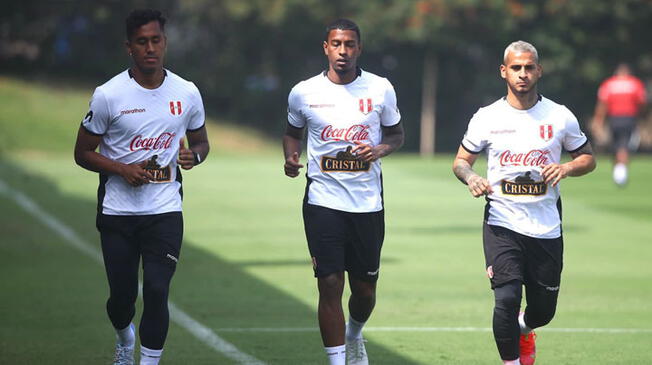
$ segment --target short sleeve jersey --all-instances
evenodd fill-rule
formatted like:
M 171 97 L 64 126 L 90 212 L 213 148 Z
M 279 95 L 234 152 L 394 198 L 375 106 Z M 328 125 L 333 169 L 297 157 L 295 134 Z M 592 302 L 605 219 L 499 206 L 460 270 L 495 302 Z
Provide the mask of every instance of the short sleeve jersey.
M 501 226 L 527 236 L 547 239 L 561 237 L 561 213 L 559 184 L 553 187 L 545 183 L 541 172 L 543 167 L 551 163 L 560 163 L 562 150 L 574 152 L 580 149 L 589 141 L 580 129 L 577 119 L 567 108 L 541 96 L 536 104 L 528 110 L 519 110 L 514 108 L 503 98 L 486 107 L 480 108 L 472 118 L 461 144 L 468 152 L 475 154 L 485 150 L 488 157 L 487 178 L 494 192 L 487 196 L 488 208 L 485 218 L 488 224 Z
M 598 91 L 598 99 L 607 105 L 607 115 L 614 117 L 633 117 L 637 116 L 640 110 L 641 106 L 645 104 L 646 98 L 646 92 L 643 82 L 639 79 L 630 75 L 625 76 L 613 76 L 604 81 L 601 85 Z
M 377 160 L 370 163 L 357 160 L 351 152 L 358 141 L 373 146 L 379 144 L 382 138 L 382 127 L 396 126 L 400 120 L 400 114 L 396 102 L 395 92 L 390 82 L 386 79 L 360 69 L 358 77 L 349 84 L 341 85 L 331 82 L 327 77 L 325 72 L 297 84 L 289 93 L 288 122 L 293 126 L 299 128 L 307 127 L 307 174 L 308 180 L 307 203 L 343 211 L 357 213 L 383 210 L 381 174 L 381 161 Z
M 137 187 L 130 186 L 121 176 L 100 174 L 100 184 L 98 192 L 98 209 L 101 213 L 109 215 L 142 215 L 157 214 L 181 210 L 181 175 L 177 165 L 177 159 L 180 141 L 187 131 L 197 130 L 204 126 L 205 114 L 201 96 L 196 86 L 167 70 L 163 83 L 157 89 L 145 89 L 132 78 L 128 70 L 119 74 L 101 86 L 97 87 L 90 102 L 90 110 L 82 122 L 83 127 L 92 134 L 101 136 L 99 153 L 112 160 L 126 164 L 139 163 L 145 161 L 153 161 L 155 166 L 152 166 L 156 181 Z

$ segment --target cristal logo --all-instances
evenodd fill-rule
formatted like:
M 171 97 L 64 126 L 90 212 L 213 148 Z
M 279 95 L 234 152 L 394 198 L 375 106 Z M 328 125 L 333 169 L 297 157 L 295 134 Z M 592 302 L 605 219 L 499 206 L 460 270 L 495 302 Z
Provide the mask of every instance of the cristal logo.
M 513 153 L 509 150 L 505 150 L 500 156 L 499 160 L 501 166 L 543 166 L 549 164 L 549 160 L 550 150 L 532 150 L 526 153 Z
M 130 151 L 145 150 L 152 150 L 169 149 L 176 134 L 176 133 L 165 132 L 157 137 L 145 138 L 141 135 L 137 135 L 130 143 Z
M 331 125 L 326 126 L 322 131 L 321 135 L 321 139 L 324 141 L 332 140 L 339 141 L 359 141 L 363 140 L 368 139 L 369 135 L 369 126 L 367 125 L 356 124 L 346 128 L 335 128 Z

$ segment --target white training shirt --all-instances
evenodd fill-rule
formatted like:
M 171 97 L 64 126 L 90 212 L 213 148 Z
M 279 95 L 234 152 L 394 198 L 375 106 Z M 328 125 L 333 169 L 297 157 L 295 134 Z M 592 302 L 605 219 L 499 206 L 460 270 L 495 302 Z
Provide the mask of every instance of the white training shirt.
M 137 163 L 148 160 L 157 155 L 156 161 L 164 171 L 159 181 L 136 187 L 130 185 L 119 175 L 100 175 L 99 197 L 103 215 L 142 215 L 157 214 L 181 210 L 181 177 L 177 167 L 177 160 L 180 141 L 188 130 L 193 131 L 204 126 L 205 114 L 201 96 L 196 86 L 167 70 L 163 83 L 157 89 L 147 89 L 139 85 L 127 70 L 117 75 L 103 85 L 97 87 L 90 102 L 90 110 L 82 122 L 82 126 L 90 133 L 103 136 L 99 148 L 99 153 L 110 159 L 126 164 Z
M 379 211 L 383 209 L 381 176 L 381 161 L 377 160 L 371 163 L 365 163 L 355 160 L 350 151 L 357 141 L 374 146 L 380 143 L 382 136 L 381 126 L 387 127 L 397 125 L 400 120 L 400 114 L 396 104 L 396 96 L 392 84 L 386 79 L 359 69 L 358 77 L 349 84 L 341 85 L 330 82 L 325 72 L 299 83 L 291 90 L 288 100 L 288 122 L 293 126 L 299 128 L 307 127 L 307 156 L 308 160 L 307 175 L 309 179 L 308 203 L 338 210 L 357 213 Z
M 560 196 L 559 185 L 552 187 L 543 183 L 542 167 L 551 163 L 560 163 L 562 149 L 573 152 L 583 147 L 588 142 L 587 138 L 580 129 L 577 119 L 566 107 L 541 96 L 538 102 L 531 108 L 527 110 L 515 109 L 503 98 L 486 107 L 480 108 L 470 121 L 462 145 L 468 152 L 476 154 L 486 149 L 488 157 L 488 167 L 487 178 L 494 192 L 487 196 L 489 206 L 487 224 L 501 226 L 527 236 L 548 239 L 561 237 L 561 216 L 557 204 Z

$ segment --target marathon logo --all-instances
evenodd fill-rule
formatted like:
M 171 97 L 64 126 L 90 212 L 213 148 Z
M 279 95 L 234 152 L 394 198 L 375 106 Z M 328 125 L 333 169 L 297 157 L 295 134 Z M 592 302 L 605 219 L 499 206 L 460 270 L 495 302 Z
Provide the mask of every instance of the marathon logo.
M 158 155 L 154 155 L 147 163 L 144 169 L 148 171 L 155 179 L 149 181 L 152 183 L 163 183 L 171 181 L 171 171 L 170 166 L 161 167 L 157 162 Z
M 146 109 L 142 108 L 133 108 L 135 109 L 124 110 L 120 111 L 120 115 L 142 113 L 146 112 Z
M 530 176 L 530 171 L 525 174 L 516 178 L 514 182 L 503 180 L 501 184 L 502 193 L 506 195 L 515 195 L 538 196 L 545 195 L 547 192 L 547 185 L 542 181 L 534 181 Z
M 364 172 L 368 171 L 371 163 L 359 160 L 351 153 L 352 147 L 350 146 L 344 151 L 338 152 L 335 157 L 329 156 L 323 156 L 321 160 L 321 168 L 322 172 Z

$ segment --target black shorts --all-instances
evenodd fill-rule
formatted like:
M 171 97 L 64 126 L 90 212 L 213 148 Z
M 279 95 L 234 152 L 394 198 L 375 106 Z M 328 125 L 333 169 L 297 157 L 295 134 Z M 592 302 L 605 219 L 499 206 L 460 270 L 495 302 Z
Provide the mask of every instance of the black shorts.
M 632 135 L 636 127 L 636 117 L 609 117 L 609 123 L 612 135 L 613 143 L 613 147 L 615 151 L 622 149 L 629 149 L 629 143 Z
M 312 258 L 315 277 L 324 277 L 331 274 L 346 271 L 352 276 L 365 281 L 374 282 L 378 280 L 380 261 L 380 256 L 384 238 L 384 211 L 365 213 L 352 213 L 304 203 L 303 208 L 304 225 L 310 253 Z
M 485 222 L 483 228 L 483 242 L 487 273 L 489 274 L 492 289 L 513 280 L 519 280 L 527 286 L 535 285 L 549 291 L 557 291 L 559 288 L 563 263 L 563 238 L 547 239 L 536 238 L 523 235 L 506 228 L 494 225 L 490 225 Z
M 183 234 L 183 218 L 181 212 L 170 212 L 152 215 L 124 216 L 98 214 L 96 221 L 97 228 L 100 233 L 104 255 L 118 254 L 123 255 L 127 253 L 142 256 L 143 266 L 147 262 L 158 262 L 175 268 L 179 258 Z

